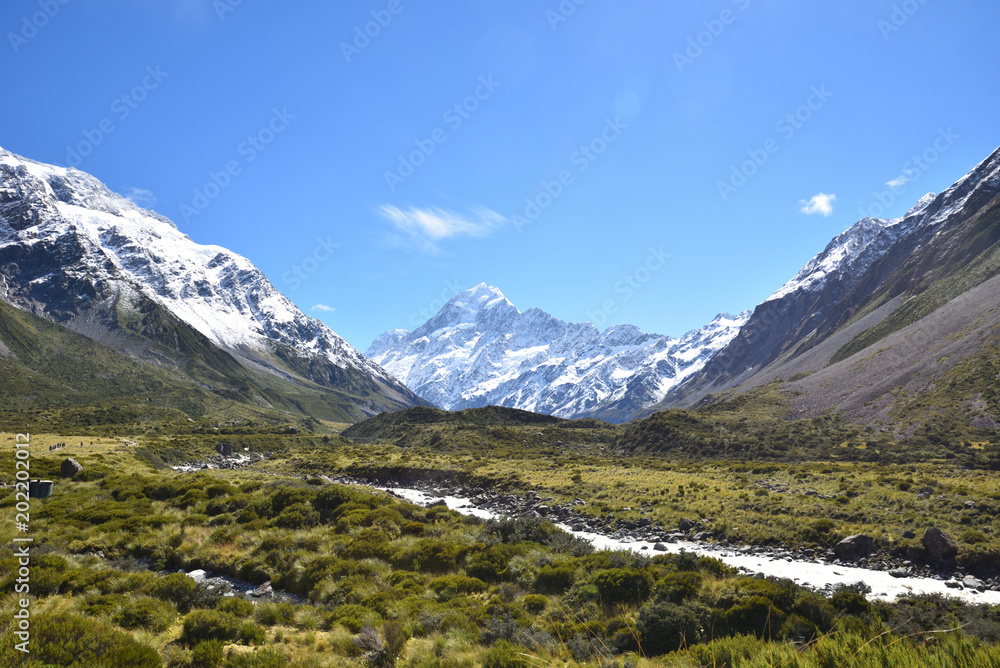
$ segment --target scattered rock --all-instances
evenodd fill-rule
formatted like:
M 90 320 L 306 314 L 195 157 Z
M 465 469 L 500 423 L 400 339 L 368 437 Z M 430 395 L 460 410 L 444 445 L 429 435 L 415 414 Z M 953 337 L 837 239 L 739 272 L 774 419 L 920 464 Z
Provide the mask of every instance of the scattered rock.
M 232 456 L 233 452 L 233 445 L 230 443 L 218 443 L 216 447 L 217 452 L 222 455 L 227 457 Z
M 933 489 L 929 487 L 923 487 L 917 492 L 917 497 L 921 499 L 925 499 L 930 498 L 933 492 Z
M 71 458 L 67 458 L 62 462 L 61 467 L 60 474 L 62 478 L 73 478 L 78 474 L 83 471 L 83 467 L 75 460 Z
M 268 581 L 256 589 L 249 592 L 249 595 L 253 597 L 264 597 L 271 596 L 273 593 L 272 583 Z
M 447 502 L 443 499 L 439 499 L 430 503 L 427 507 L 430 508 L 443 507 L 447 508 Z
M 872 538 L 865 534 L 857 534 L 848 537 L 839 542 L 833 549 L 837 557 L 843 560 L 855 561 L 869 555 L 874 549 L 874 542 Z
M 902 578 L 909 577 L 910 573 L 907 569 L 903 568 L 897 568 L 889 571 L 890 576 L 897 578 Z
M 902 537 L 905 539 L 911 539 L 916 538 L 917 534 L 911 530 L 907 530 L 903 532 Z
M 935 562 L 948 562 L 954 559 L 958 552 L 957 544 L 953 538 L 938 528 L 934 527 L 927 530 L 922 539 L 922 543 L 927 551 L 929 558 Z
M 666 546 L 662 543 L 657 542 L 659 543 L 654 544 L 653 549 L 656 551 L 662 551 L 660 552 L 667 551 L 667 550 Z

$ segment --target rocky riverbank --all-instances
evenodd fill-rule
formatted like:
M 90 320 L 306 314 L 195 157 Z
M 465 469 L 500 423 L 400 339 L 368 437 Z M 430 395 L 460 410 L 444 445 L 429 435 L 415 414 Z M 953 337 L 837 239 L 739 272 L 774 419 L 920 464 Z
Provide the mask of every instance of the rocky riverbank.
M 1000 592 L 1000 577 L 976 578 L 949 558 L 948 537 L 936 529 L 928 530 L 924 543 L 941 558 L 937 563 L 908 559 L 877 550 L 873 540 L 864 535 L 847 537 L 831 549 L 777 547 L 733 544 L 725 536 L 713 533 L 708 527 L 711 519 L 683 519 L 674 527 L 657 526 L 651 519 L 628 520 L 607 516 L 593 516 L 582 511 L 588 502 L 581 498 L 557 505 L 552 497 L 542 497 L 532 490 L 523 495 L 493 491 L 468 485 L 443 485 L 437 482 L 422 483 L 414 480 L 377 480 L 346 477 L 328 478 L 331 482 L 366 486 L 389 490 L 401 488 L 420 492 L 440 504 L 447 498 L 458 500 L 463 504 L 455 508 L 461 512 L 472 510 L 487 511 L 495 516 L 543 518 L 574 532 L 600 536 L 625 546 L 642 543 L 651 544 L 638 549 L 653 552 L 677 551 L 667 546 L 691 545 L 710 553 L 728 554 L 768 561 L 794 562 L 877 571 L 899 579 L 931 579 L 939 581 L 951 591 Z

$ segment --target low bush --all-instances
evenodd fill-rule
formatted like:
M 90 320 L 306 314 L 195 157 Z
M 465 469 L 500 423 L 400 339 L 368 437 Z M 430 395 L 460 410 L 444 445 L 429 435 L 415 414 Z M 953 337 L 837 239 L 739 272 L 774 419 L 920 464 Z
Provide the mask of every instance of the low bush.
M 507 641 L 501 640 L 494 644 L 491 648 L 487 650 L 483 656 L 483 668 L 528 668 L 530 664 L 525 656 L 524 650 L 513 645 Z
M 127 629 L 143 629 L 156 633 L 161 633 L 169 628 L 173 623 L 177 614 L 176 609 L 168 603 L 157 599 L 146 597 L 141 597 L 127 603 L 114 615 L 113 620 L 115 624 Z

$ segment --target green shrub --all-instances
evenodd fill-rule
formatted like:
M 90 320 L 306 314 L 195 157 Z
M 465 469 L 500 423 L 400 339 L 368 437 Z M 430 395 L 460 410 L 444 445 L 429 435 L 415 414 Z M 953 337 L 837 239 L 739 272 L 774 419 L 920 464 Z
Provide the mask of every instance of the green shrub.
M 536 594 L 530 594 L 523 597 L 522 602 L 526 610 L 534 614 L 542 612 L 548 606 L 548 599 L 544 596 Z
M 423 523 L 415 521 L 406 521 L 401 527 L 401 532 L 403 535 L 420 536 L 424 535 L 428 526 Z
M 173 573 L 158 579 L 151 589 L 151 596 L 172 603 L 183 612 L 189 610 L 199 597 L 199 586 L 193 579 L 182 573 Z
M 371 558 L 387 560 L 392 556 L 393 549 L 387 536 L 373 529 L 367 529 L 358 533 L 343 552 L 343 558 L 361 560 Z
M 128 629 L 136 629 L 141 628 L 156 633 L 161 633 L 167 630 L 173 623 L 176 616 L 176 609 L 168 603 L 154 598 L 142 597 L 125 604 L 115 615 L 113 619 L 115 624 Z
M 607 603 L 642 602 L 650 596 L 652 591 L 652 576 L 648 571 L 631 568 L 618 568 L 599 571 L 594 577 L 594 583 L 598 588 L 602 600 Z
M 482 581 L 477 578 L 459 575 L 448 575 L 436 578 L 429 583 L 429 587 L 440 597 L 445 598 L 452 598 L 458 594 L 481 593 L 487 591 L 487 585 Z
M 703 582 L 702 576 L 695 572 L 684 571 L 670 574 L 659 580 L 656 587 L 657 595 L 671 602 L 679 603 L 697 596 L 701 590 Z
M 778 634 L 779 637 L 802 642 L 808 642 L 820 636 L 819 630 L 815 624 L 798 614 L 791 614 L 784 622 Z
M 162 660 L 154 649 L 135 640 L 129 635 L 103 622 L 68 613 L 60 613 L 53 615 L 40 615 L 32 620 L 32 632 L 31 657 L 41 665 L 72 666 L 127 666 L 131 668 L 161 668 Z
M 523 649 L 519 648 L 504 640 L 500 640 L 494 644 L 491 648 L 486 651 L 483 657 L 483 668 L 529 668 L 529 664 L 524 655 Z
M 288 658 L 284 653 L 277 649 L 272 647 L 268 647 L 251 652 L 231 653 L 224 663 L 224 668 L 282 668 L 288 664 Z
M 340 624 L 354 633 L 358 633 L 365 627 L 372 627 L 376 626 L 381 622 L 381 618 L 379 614 L 363 606 L 351 604 L 338 607 L 334 612 L 331 619 L 336 624 Z
M 266 603 L 255 606 L 254 617 L 257 622 L 266 626 L 270 626 L 290 624 L 294 621 L 295 613 L 294 607 L 289 603 Z
M 650 656 L 656 656 L 675 651 L 681 648 L 697 644 L 702 639 L 703 633 L 702 626 L 695 612 L 685 606 L 666 601 L 660 601 L 655 603 L 645 605 L 640 610 L 636 626 L 640 636 L 642 649 Z
M 226 613 L 238 618 L 248 618 L 253 617 L 255 609 L 254 603 L 237 596 L 221 598 L 215 608 L 221 612 Z
M 777 637 L 787 615 L 772 604 L 770 600 L 759 595 L 753 595 L 739 600 L 721 615 L 721 621 L 724 629 L 731 634 L 754 635 L 764 638 Z
M 182 633 L 180 639 L 184 643 L 192 645 L 205 640 L 232 641 L 236 639 L 240 630 L 239 621 L 231 615 L 214 610 L 197 610 L 188 614 L 184 619 Z
M 467 558 L 466 571 L 472 577 L 489 582 L 498 582 L 503 580 L 507 573 L 507 566 L 511 556 L 509 550 L 500 545 L 493 545 L 479 552 L 473 553 Z
M 850 615 L 860 617 L 869 615 L 871 612 L 871 604 L 861 595 L 857 593 L 848 591 L 839 591 L 830 598 L 831 605 L 840 613 L 844 615 Z
M 190 664 L 191 668 L 215 668 L 221 664 L 224 656 L 224 648 L 223 643 L 217 640 L 200 641 L 193 650 Z
M 836 611 L 829 601 L 815 594 L 809 594 L 802 595 L 790 611 L 812 623 L 819 631 L 825 633 L 831 629 Z
M 129 601 L 128 597 L 121 594 L 106 594 L 104 595 L 94 595 L 85 597 L 80 604 L 80 611 L 91 617 L 110 617 L 125 605 Z
M 428 573 L 446 573 L 456 569 L 459 559 L 463 558 L 467 552 L 467 548 L 452 542 L 429 539 L 419 539 L 415 544 L 398 555 L 394 562 L 398 567 L 410 570 L 416 570 Z
M 262 645 L 266 640 L 266 633 L 263 628 L 251 621 L 244 621 L 239 627 L 236 637 L 241 644 L 250 645 Z
M 536 578 L 535 585 L 537 589 L 545 593 L 554 594 L 560 594 L 572 587 L 575 582 L 576 578 L 575 570 L 571 567 L 567 566 L 558 566 L 546 565 L 540 569 Z

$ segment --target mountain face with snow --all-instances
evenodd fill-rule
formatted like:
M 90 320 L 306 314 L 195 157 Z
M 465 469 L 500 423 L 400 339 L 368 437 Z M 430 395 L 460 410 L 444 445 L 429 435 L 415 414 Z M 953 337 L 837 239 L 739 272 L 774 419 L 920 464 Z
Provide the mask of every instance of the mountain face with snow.
M 695 405 L 712 393 L 810 374 L 823 378 L 842 362 L 862 353 L 872 356 L 883 349 L 872 346 L 911 326 L 936 331 L 937 338 L 969 342 L 952 357 L 956 362 L 976 347 L 969 332 L 976 330 L 955 315 L 944 318 L 944 306 L 974 289 L 986 290 L 976 299 L 993 299 L 996 293 L 983 288 L 1000 270 L 994 258 L 1000 253 L 1000 222 L 996 217 L 1000 204 L 1000 148 L 942 194 L 928 194 L 902 217 L 888 220 L 864 218 L 836 238 L 792 279 L 759 306 L 737 336 L 699 373 L 671 391 L 654 409 Z M 824 388 L 815 388 L 813 407 L 842 407 L 838 400 L 852 396 L 879 397 L 851 384 L 865 377 L 858 366 L 842 370 L 842 393 L 836 396 L 832 379 Z M 914 372 L 930 373 L 924 350 L 912 347 L 917 338 L 910 330 L 910 347 L 901 357 Z M 912 380 L 885 372 L 882 378 L 893 378 L 899 388 Z M 938 353 L 926 353 L 927 359 L 944 359 L 939 346 Z M 807 387 L 811 381 L 802 380 L 789 387 Z M 869 386 L 881 386 L 881 379 L 871 378 Z M 885 406 L 893 402 L 883 396 Z
M 449 411 L 497 404 L 566 418 L 595 417 L 620 422 L 640 409 L 661 400 L 670 389 L 703 367 L 707 361 L 734 337 L 750 313 L 738 316 L 720 315 L 712 323 L 679 339 L 644 332 L 631 325 L 614 326 L 602 332 L 590 323 L 566 323 L 536 308 L 521 313 L 498 289 L 481 284 L 452 298 L 436 315 L 415 331 L 393 330 L 380 335 L 365 353 L 422 397 Z
M 224 248 L 196 244 L 167 219 L 113 193 L 95 178 L 80 171 L 40 164 L 0 149 L 0 299 L 138 358 L 161 366 L 202 369 L 198 379 L 226 392 L 250 392 L 258 403 L 268 401 L 261 393 L 246 389 L 257 373 L 296 383 L 335 391 L 355 418 L 424 403 L 383 369 L 366 358 L 323 323 L 302 313 L 247 259 Z

